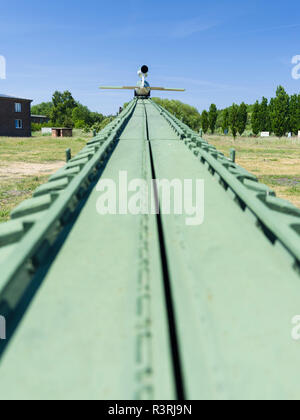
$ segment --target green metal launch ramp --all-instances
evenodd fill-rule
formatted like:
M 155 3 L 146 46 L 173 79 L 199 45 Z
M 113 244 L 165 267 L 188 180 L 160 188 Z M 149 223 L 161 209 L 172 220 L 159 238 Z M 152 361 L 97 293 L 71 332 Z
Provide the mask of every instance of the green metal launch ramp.
M 82 151 L 12 212 L 10 221 L 0 226 L 0 314 L 6 318 L 7 340 L 0 340 L 0 399 L 300 399 L 300 343 L 292 339 L 292 318 L 300 312 L 300 211 L 288 202 L 277 198 L 272 190 L 258 182 L 256 178 L 223 155 L 180 121 L 150 100 L 135 99 L 114 121 L 89 142 Z M 120 171 L 127 171 L 128 180 L 139 179 L 151 184 L 151 179 L 204 180 L 204 222 L 190 227 L 186 222 L 186 214 L 99 214 L 96 209 L 99 196 L 99 182 L 105 179 L 119 183 Z M 157 207 L 161 206 L 161 191 L 153 188 Z M 122 205 L 122 197 L 118 197 L 118 205 Z

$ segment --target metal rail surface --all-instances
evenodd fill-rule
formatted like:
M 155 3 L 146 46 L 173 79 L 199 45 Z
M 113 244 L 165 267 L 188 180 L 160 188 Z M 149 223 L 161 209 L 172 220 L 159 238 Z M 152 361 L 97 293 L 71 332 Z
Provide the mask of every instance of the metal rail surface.
M 292 318 L 300 312 L 300 211 L 287 201 L 277 198 L 272 190 L 258 182 L 257 178 L 230 160 L 168 112 L 150 100 L 134 99 L 118 117 L 86 145 L 84 149 L 12 212 L 10 221 L 0 225 L 0 314 L 6 321 L 6 340 L 0 340 L 0 399 L 163 399 L 300 399 L 300 343 L 291 339 Z M 121 213 L 100 215 L 97 210 L 100 180 L 111 180 L 118 186 L 120 173 L 126 171 L 128 180 L 144 180 L 151 186 L 151 180 L 204 180 L 204 222 L 194 226 L 187 225 L 185 214 L 166 214 L 162 212 L 131 214 Z M 153 191 L 157 211 L 162 205 L 162 191 L 154 184 Z

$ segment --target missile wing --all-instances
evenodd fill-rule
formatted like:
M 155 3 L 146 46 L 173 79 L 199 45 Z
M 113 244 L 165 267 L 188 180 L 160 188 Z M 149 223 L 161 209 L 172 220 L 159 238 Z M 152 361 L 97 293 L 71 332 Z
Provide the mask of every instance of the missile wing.
M 151 90 L 158 91 L 172 91 L 183 92 L 187 91 L 185 89 L 171 88 L 155 87 L 150 87 Z
M 185 89 L 170 88 L 158 87 L 151 87 L 149 83 L 145 80 L 148 75 L 148 66 L 145 65 L 141 67 L 141 68 L 138 72 L 139 78 L 140 76 L 141 80 L 140 82 L 138 82 L 136 86 L 101 86 L 100 89 L 111 90 L 134 90 L 135 94 L 136 97 L 145 98 L 149 98 L 151 94 L 151 91 L 160 91 L 181 92 L 185 92 Z
M 104 89 L 109 90 L 113 89 L 116 90 L 133 90 L 137 88 L 137 86 L 101 86 L 100 89 Z

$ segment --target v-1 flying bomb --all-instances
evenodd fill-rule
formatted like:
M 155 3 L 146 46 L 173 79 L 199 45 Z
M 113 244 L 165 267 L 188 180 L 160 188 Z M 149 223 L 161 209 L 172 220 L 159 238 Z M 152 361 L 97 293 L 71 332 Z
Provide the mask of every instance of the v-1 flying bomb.
M 136 86 L 125 86 L 121 87 L 105 86 L 101 86 L 100 89 L 130 90 L 134 90 L 134 94 L 136 97 L 143 98 L 149 98 L 151 95 L 151 91 L 170 91 L 183 92 L 186 90 L 184 89 L 178 89 L 158 87 L 151 87 L 149 83 L 146 80 L 149 71 L 148 66 L 145 65 L 144 64 L 138 72 L 138 74 L 141 79 L 142 80 L 138 82 Z

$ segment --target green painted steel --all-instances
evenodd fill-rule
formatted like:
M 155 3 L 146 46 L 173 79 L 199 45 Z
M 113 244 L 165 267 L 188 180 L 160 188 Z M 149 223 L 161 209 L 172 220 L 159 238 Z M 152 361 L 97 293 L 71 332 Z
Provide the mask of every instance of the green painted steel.
M 300 362 L 299 346 L 291 338 L 291 319 L 299 310 L 299 276 L 293 268 L 294 260 L 279 246 L 274 246 L 255 225 L 256 221 L 251 212 L 243 211 L 234 200 L 234 195 L 219 185 L 219 179 L 212 175 L 204 164 L 199 164 L 198 156 L 193 156 L 182 141 L 160 141 L 153 137 L 151 142 L 157 178 L 173 179 L 202 178 L 205 182 L 205 222 L 200 226 L 186 227 L 184 216 L 162 216 L 173 292 L 186 391 L 191 399 L 203 398 L 216 399 L 298 398 L 299 370 L 295 368 L 295 361 Z M 180 155 L 180 165 L 173 165 Z
M 8 321 L 8 342 L 0 341 L 0 399 L 299 399 L 300 383 L 300 358 L 299 343 L 291 339 L 291 320 L 299 311 L 300 211 L 289 203 L 276 197 L 274 192 L 218 151 L 180 121 L 150 100 L 133 100 L 122 113 L 46 183 L 35 191 L 33 198 L 24 202 L 12 212 L 12 220 L 0 226 L 0 312 Z M 169 180 L 203 179 L 205 187 L 205 219 L 200 226 L 186 226 L 186 215 L 124 214 L 100 216 L 96 211 L 99 194 L 97 182 L 106 179 L 119 182 L 120 171 L 127 171 L 128 180 L 141 179 L 149 183 L 153 178 Z
M 8 321 L 13 314 L 15 307 L 28 285 L 32 276 L 37 270 L 47 255 L 53 243 L 70 220 L 84 198 L 90 186 L 103 166 L 112 149 L 116 144 L 118 135 L 129 120 L 135 106 L 134 101 L 116 121 L 107 126 L 105 130 L 81 151 L 78 156 L 70 160 L 66 166 L 57 173 L 60 178 L 50 178 L 48 183 L 37 189 L 33 198 L 23 202 L 11 213 L 12 221 L 0 226 L 0 240 L 3 244 L 0 250 L 0 260 L 4 260 L 1 267 L 0 284 L 0 304 L 1 311 Z M 22 231 L 16 237 L 15 230 L 22 226 Z M 16 220 L 18 221 L 16 229 Z

